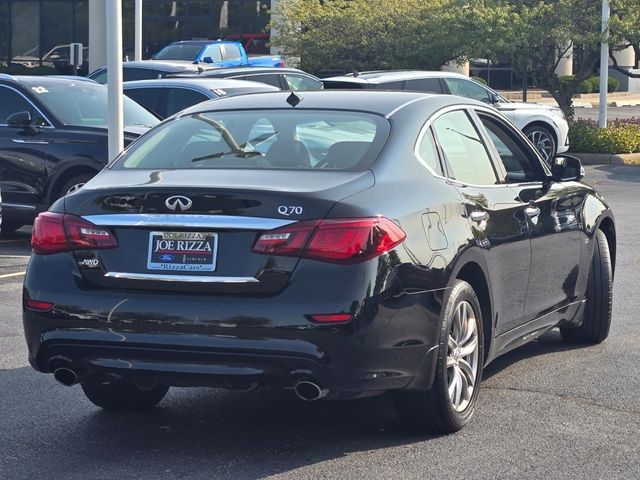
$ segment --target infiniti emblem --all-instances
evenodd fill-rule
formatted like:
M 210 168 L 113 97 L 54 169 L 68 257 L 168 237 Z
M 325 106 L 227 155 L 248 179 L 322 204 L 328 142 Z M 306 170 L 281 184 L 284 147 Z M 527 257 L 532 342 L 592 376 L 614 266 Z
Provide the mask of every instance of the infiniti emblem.
M 168 209 L 172 211 L 184 211 L 190 209 L 192 205 L 192 200 L 185 196 L 176 195 L 170 197 L 165 200 L 165 204 Z

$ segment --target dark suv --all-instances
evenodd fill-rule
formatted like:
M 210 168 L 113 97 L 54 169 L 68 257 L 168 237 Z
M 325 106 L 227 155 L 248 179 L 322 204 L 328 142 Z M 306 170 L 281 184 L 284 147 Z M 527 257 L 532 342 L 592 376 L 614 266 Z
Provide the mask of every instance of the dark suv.
M 85 79 L 69 79 L 53 77 L 12 76 L 0 74 L 0 187 L 3 198 L 3 217 L 2 232 L 9 232 L 31 222 L 40 211 L 46 210 L 54 200 L 79 188 L 107 164 L 107 98 L 106 87 Z M 157 118 L 132 100 L 125 98 L 124 103 L 125 133 L 125 144 L 128 144 L 149 128 L 160 122 Z

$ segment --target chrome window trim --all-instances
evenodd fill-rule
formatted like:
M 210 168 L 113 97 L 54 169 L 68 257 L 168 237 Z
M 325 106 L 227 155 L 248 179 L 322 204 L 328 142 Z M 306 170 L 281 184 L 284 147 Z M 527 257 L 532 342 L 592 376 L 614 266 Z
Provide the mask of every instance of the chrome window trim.
M 43 126 L 37 126 L 37 128 L 55 129 L 52 122 L 50 120 L 27 96 L 15 88 L 8 85 L 0 84 L 0 88 L 5 88 L 11 90 L 15 92 L 19 95 L 32 106 L 34 110 L 36 110 L 49 125 Z M 8 124 L 0 124 L 0 127 L 8 127 Z
M 518 185 L 525 185 L 542 184 L 542 181 L 529 182 L 507 183 L 503 183 L 492 185 L 480 185 L 467 183 L 444 176 L 440 175 L 433 170 L 421 156 L 419 152 L 419 147 L 424 137 L 435 120 L 447 113 L 457 110 L 479 110 L 489 114 L 495 117 L 496 110 L 489 107 L 478 105 L 450 105 L 439 110 L 429 118 L 420 131 L 418 138 L 414 146 L 414 155 L 420 164 L 435 177 L 457 185 L 481 188 L 497 188 L 512 187 Z M 523 137 L 522 131 L 507 119 L 505 120 Z M 490 155 L 492 163 L 495 161 L 492 155 Z
M 136 280 L 171 282 L 200 283 L 212 283 L 235 284 L 259 283 L 259 280 L 253 277 L 236 277 L 214 276 L 200 276 L 192 275 L 150 274 L 140 273 L 118 272 L 107 272 L 103 277 L 110 278 Z
M 214 215 L 188 214 L 103 214 L 99 215 L 87 215 L 82 218 L 98 226 L 123 227 L 185 228 L 205 228 L 251 230 L 269 230 L 285 226 L 296 222 L 291 220 L 257 217 Z

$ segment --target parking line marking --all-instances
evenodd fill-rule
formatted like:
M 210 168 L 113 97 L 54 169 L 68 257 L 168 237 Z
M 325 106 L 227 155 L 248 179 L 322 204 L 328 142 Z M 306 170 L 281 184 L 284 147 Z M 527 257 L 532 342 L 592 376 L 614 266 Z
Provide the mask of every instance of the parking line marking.
M 27 273 L 25 272 L 15 272 L 17 273 L 13 273 L 0 275 L 0 279 L 8 278 L 13 277 L 24 275 Z

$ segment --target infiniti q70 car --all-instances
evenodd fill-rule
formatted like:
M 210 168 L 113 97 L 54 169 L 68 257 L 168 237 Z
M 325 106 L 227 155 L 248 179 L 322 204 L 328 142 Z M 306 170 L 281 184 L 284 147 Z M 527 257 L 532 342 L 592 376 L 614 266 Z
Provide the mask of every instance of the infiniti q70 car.
M 154 128 L 76 193 L 64 197 L 36 219 L 32 240 L 33 254 L 24 283 L 24 324 L 31 365 L 66 385 L 79 384 L 92 403 L 111 410 L 144 409 L 158 405 L 171 386 L 206 386 L 246 390 L 266 386 L 286 388 L 303 400 L 356 398 L 389 392 L 399 414 L 409 425 L 425 430 L 451 432 L 462 428 L 474 414 L 484 367 L 494 359 L 557 326 L 568 342 L 597 343 L 608 337 L 617 236 L 612 212 L 600 195 L 585 183 L 579 159 L 558 156 L 549 168 L 526 137 L 501 114 L 479 102 L 460 97 L 384 91 L 328 91 L 302 93 L 276 92 L 225 98 L 191 107 Z

